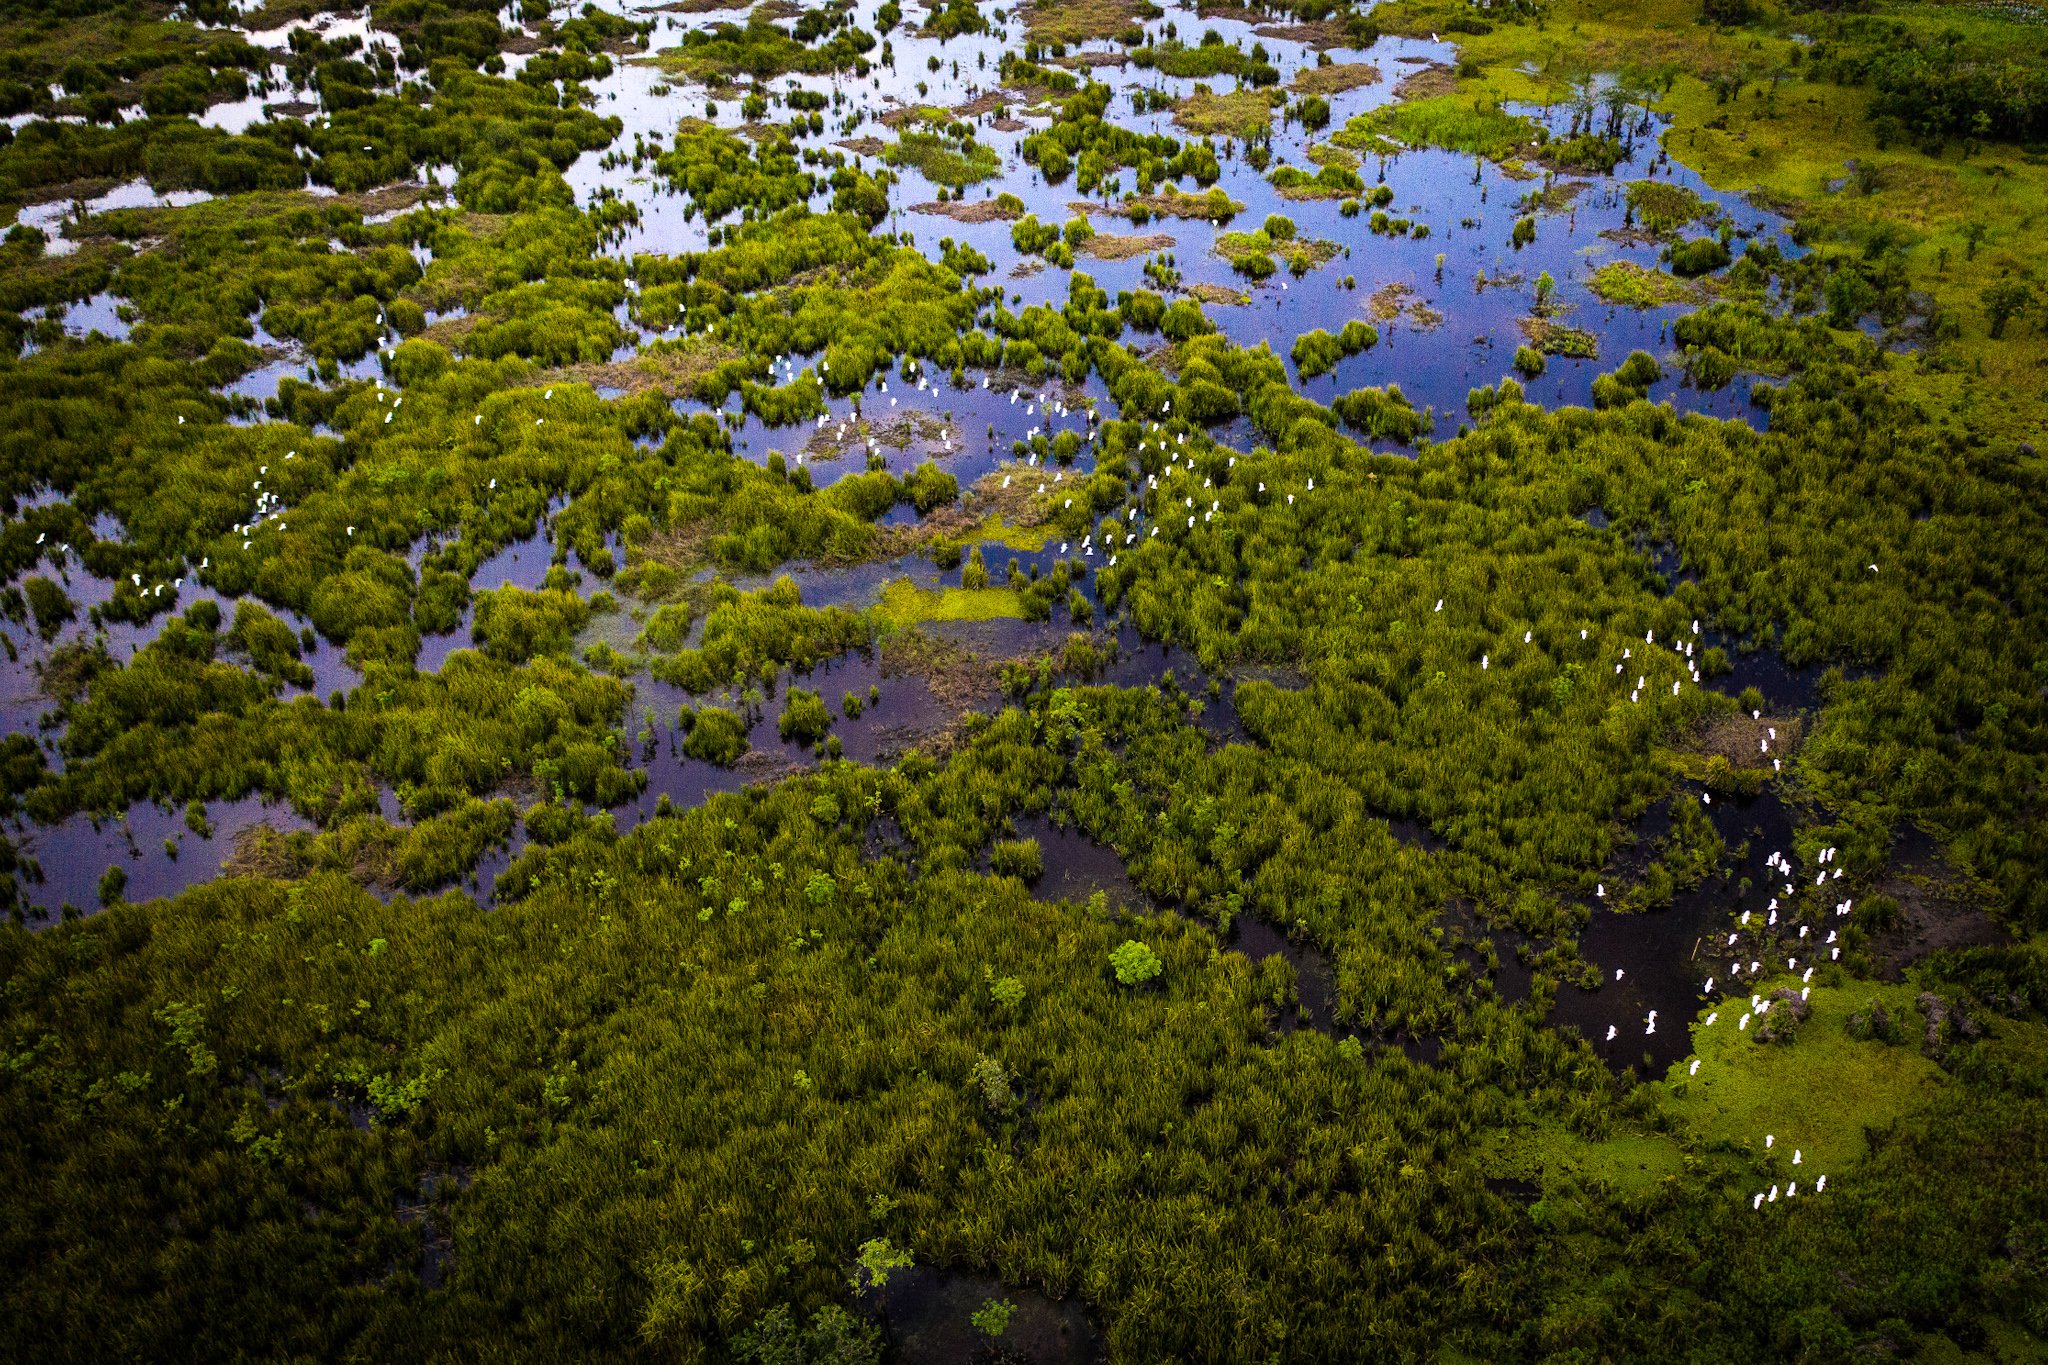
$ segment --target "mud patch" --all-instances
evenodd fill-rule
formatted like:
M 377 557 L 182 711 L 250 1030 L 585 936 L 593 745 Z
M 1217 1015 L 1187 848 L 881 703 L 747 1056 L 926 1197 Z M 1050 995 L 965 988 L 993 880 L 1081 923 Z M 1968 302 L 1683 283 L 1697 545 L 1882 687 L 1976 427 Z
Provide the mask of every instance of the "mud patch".
M 1896 838 L 1890 865 L 1865 904 L 1882 895 L 1898 907 L 1891 926 L 1871 937 L 1866 950 L 1881 963 L 1887 979 L 1896 980 L 1905 967 L 1939 950 L 2002 945 L 2011 941 L 2007 932 L 1991 917 L 1984 896 L 1965 875 L 1947 864 L 1933 838 L 1911 827 Z

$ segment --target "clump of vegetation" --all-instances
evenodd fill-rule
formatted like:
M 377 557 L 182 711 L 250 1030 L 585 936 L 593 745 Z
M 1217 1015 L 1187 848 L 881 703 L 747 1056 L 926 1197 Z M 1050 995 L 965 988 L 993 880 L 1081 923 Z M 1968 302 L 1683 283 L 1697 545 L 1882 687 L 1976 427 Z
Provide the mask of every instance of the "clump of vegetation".
M 1586 330 L 1568 326 L 1545 316 L 1533 314 L 1518 320 L 1518 324 L 1528 339 L 1528 345 L 1543 355 L 1583 359 L 1596 358 L 1598 348 L 1597 338 Z
M 1248 86 L 1259 87 L 1277 85 L 1279 72 L 1270 62 L 1263 43 L 1255 43 L 1249 51 L 1225 41 L 1216 30 L 1206 30 L 1197 45 L 1189 46 L 1174 38 L 1133 50 L 1129 55 L 1131 62 L 1142 68 L 1155 68 L 1165 75 L 1182 78 L 1209 79 L 1224 75 L 1235 77 Z
M 1615 407 L 1644 398 L 1651 384 L 1662 378 L 1664 372 L 1654 357 L 1638 349 L 1632 352 L 1616 370 L 1596 377 L 1592 387 L 1592 394 L 1596 407 Z
M 1331 408 L 1344 423 L 1371 438 L 1407 443 L 1428 430 L 1430 423 L 1426 416 L 1415 409 L 1396 384 L 1383 387 L 1366 387 L 1354 390 L 1338 398 Z
M 1719 210 L 1687 187 L 1660 180 L 1635 180 L 1629 182 L 1624 192 L 1629 220 L 1644 231 L 1660 236 L 1672 234 L 1695 222 L 1716 216 Z
M 1354 169 L 1333 162 L 1322 166 L 1312 175 L 1296 167 L 1280 164 L 1268 174 L 1269 181 L 1287 199 L 1305 199 L 1342 198 L 1366 194 L 1364 182 Z
M 1361 321 L 1350 321 L 1334 336 L 1322 329 L 1316 329 L 1297 338 L 1290 353 L 1302 378 L 1312 378 L 1332 371 L 1343 358 L 1368 350 L 1378 342 L 1378 333 L 1372 326 Z
M 1010 841 L 999 841 L 993 847 L 990 858 L 991 872 L 996 875 L 1016 877 L 1027 882 L 1036 880 L 1043 874 L 1043 864 L 1040 846 L 1035 838 Z
M 777 720 L 778 735 L 785 741 L 808 745 L 821 743 L 829 731 L 831 723 L 830 711 L 819 693 L 791 686 L 786 695 L 785 705 Z
M 910 130 L 901 134 L 897 142 L 889 147 L 884 154 L 890 165 L 913 166 L 930 180 L 957 190 L 969 184 L 992 178 L 1000 171 L 1001 161 L 995 151 L 974 138 L 971 129 L 960 136 L 949 137 L 941 133 Z
M 1456 96 L 1446 95 L 1427 99 L 1396 102 L 1354 117 L 1332 137 L 1338 146 L 1369 155 L 1391 155 L 1410 148 L 1435 147 L 1498 161 L 1508 161 L 1536 153 L 1546 135 L 1542 127 L 1531 120 L 1504 112 L 1496 106 L 1477 106 Z
M 1337 257 L 1341 249 L 1336 243 L 1325 240 L 1304 240 L 1293 235 L 1292 224 L 1283 218 L 1279 222 L 1287 224 L 1281 237 L 1274 237 L 1271 223 L 1253 232 L 1232 231 L 1219 235 L 1216 242 L 1216 252 L 1229 261 L 1234 270 L 1254 280 L 1262 280 L 1271 276 L 1276 268 L 1274 257 L 1278 257 L 1297 278 Z
M 1145 944 L 1136 940 L 1127 940 L 1108 955 L 1118 983 L 1125 986 L 1138 986 L 1157 978 L 1163 971 L 1163 964 L 1155 952 Z
M 846 71 L 865 78 L 871 66 L 866 56 L 875 46 L 875 37 L 851 24 L 851 11 L 829 6 L 807 12 L 790 31 L 785 31 L 756 12 L 744 26 L 728 22 L 684 30 L 681 43 L 655 54 L 663 67 L 680 75 L 704 81 L 763 80 L 790 73 L 823 74 Z
M 1273 101 L 1268 94 L 1246 88 L 1221 94 L 1198 84 L 1195 92 L 1174 106 L 1175 125 L 1188 132 L 1200 135 L 1250 140 L 1265 134 L 1270 126 Z
M 1661 307 L 1694 300 L 1698 295 L 1695 287 L 1660 271 L 1648 269 L 1627 261 L 1610 261 L 1596 269 L 1588 281 L 1589 288 L 1603 301 L 1637 308 Z
M 1726 246 L 1714 237 L 1703 237 L 1685 240 L 1666 249 L 1664 256 L 1673 273 L 1681 278 L 1688 279 L 1713 272 L 1728 265 L 1731 256 Z
M 725 708 L 706 706 L 692 710 L 686 708 L 679 718 L 679 726 L 685 733 L 683 751 L 690 757 L 724 767 L 732 766 L 750 747 L 749 726 L 743 717 Z

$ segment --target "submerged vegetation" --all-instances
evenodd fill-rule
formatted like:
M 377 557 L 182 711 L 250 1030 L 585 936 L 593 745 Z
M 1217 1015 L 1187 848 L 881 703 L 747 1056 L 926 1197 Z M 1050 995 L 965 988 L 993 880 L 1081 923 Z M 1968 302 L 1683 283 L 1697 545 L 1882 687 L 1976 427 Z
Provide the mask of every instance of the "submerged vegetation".
M 667 8 L 648 15 L 378 3 L 358 17 L 81 3 L 0 11 L 0 412 L 0 634 L 13 681 L 0 757 L 0 1163 L 1 1353 L 34 1360 L 602 1356 L 857 1364 L 951 1349 L 1027 1357 L 1051 1336 L 1120 1360 L 2030 1358 L 2048 1341 L 2048 932 L 2043 421 L 2039 28 L 2014 11 L 1581 4 L 1161 9 L 1140 0 Z M 1459 45 L 1383 98 L 1378 30 Z

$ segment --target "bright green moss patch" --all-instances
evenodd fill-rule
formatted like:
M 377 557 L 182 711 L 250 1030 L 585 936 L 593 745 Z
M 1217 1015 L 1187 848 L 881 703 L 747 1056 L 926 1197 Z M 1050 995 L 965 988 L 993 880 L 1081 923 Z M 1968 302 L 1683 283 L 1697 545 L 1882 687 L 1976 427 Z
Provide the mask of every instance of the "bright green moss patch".
M 1029 526 L 1012 524 L 1002 515 L 992 515 L 972 530 L 967 538 L 1000 545 L 1009 549 L 1027 552 L 1036 552 L 1043 549 L 1054 530 L 1048 523 Z
M 1701 296 L 1699 287 L 1658 270 L 1646 268 L 1627 261 L 1615 261 L 1604 264 L 1594 271 L 1588 283 L 1591 290 L 1605 302 L 1638 308 L 1656 307 L 1695 300 Z
M 1025 612 L 1019 594 L 1008 588 L 993 587 L 977 589 L 951 587 L 934 590 L 920 587 L 907 578 L 899 578 L 887 584 L 871 614 L 893 627 L 902 628 L 929 622 L 990 620 L 1001 618 L 1024 618 Z
M 1761 1157 L 1767 1133 L 1775 1139 L 1771 1151 L 1789 1164 L 1793 1148 L 1802 1151 L 1801 1170 L 1811 1175 L 1844 1172 L 1866 1149 L 1865 1128 L 1879 1129 L 1932 1099 L 1947 1081 L 1938 1065 L 1921 1055 L 1918 1043 L 1924 1019 L 1915 1006 L 1916 988 L 1850 981 L 1839 987 L 1814 986 L 1809 999 L 1812 1013 L 1788 1043 L 1758 1043 L 1757 1029 L 1789 1005 L 1774 1002 L 1771 1013 L 1737 1027 L 1749 1010 L 1747 998 L 1733 998 L 1699 1016 L 1691 1027 L 1701 1070 L 1688 1078 L 1689 1062 L 1675 1065 L 1664 1083 L 1664 1108 L 1682 1121 L 1699 1140 L 1730 1142 Z M 1899 1043 L 1857 1039 L 1850 1035 L 1850 1016 L 1869 1010 L 1873 1002 L 1883 1007 L 1901 1033 Z M 1762 995 L 1786 985 L 1798 989 L 1797 978 L 1779 978 L 1760 987 Z M 1703 1021 L 1716 1012 L 1719 1018 L 1710 1028 Z
M 1476 105 L 1465 97 L 1449 95 L 1390 105 L 1358 115 L 1332 137 L 1338 145 L 1367 154 L 1384 154 L 1417 147 L 1438 147 L 1501 162 L 1534 151 L 1542 136 L 1542 129 L 1530 119 L 1506 113 L 1496 105 Z
M 1638 1199 L 1654 1193 L 1664 1180 L 1684 1174 L 1687 1158 L 1681 1144 L 1668 1134 L 1623 1131 L 1598 1140 L 1587 1139 L 1555 1121 L 1528 1128 L 1510 1129 L 1494 1138 L 1484 1155 L 1484 1164 L 1491 1175 L 1537 1182 L 1548 1196 L 1563 1195 L 1571 1186 L 1596 1185 L 1625 1198 Z

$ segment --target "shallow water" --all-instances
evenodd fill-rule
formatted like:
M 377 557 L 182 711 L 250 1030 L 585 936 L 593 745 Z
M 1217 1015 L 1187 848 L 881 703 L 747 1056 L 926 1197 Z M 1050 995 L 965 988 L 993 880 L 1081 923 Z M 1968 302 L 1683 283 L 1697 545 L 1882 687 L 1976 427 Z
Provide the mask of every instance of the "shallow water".
M 1335 966 L 1328 954 L 1311 944 L 1297 942 L 1266 921 L 1244 913 L 1234 917 L 1226 942 L 1229 950 L 1240 953 L 1254 964 L 1276 954 L 1284 959 L 1294 971 L 1298 1004 L 1307 1014 L 1305 1022 L 1296 1010 L 1282 1010 L 1275 1022 L 1283 1034 L 1304 1024 L 1322 1033 L 1337 1033 L 1341 1027 L 1336 1016 L 1337 995 Z
M 138 805 L 121 817 L 96 819 L 82 813 L 54 826 L 32 827 L 19 843 L 23 853 L 39 862 L 43 880 L 25 887 L 27 902 L 53 917 L 68 907 L 87 912 L 99 908 L 98 888 L 103 874 L 116 865 L 128 874 L 123 898 L 134 903 L 176 894 L 187 887 L 214 879 L 234 851 L 237 837 L 262 823 L 286 831 L 313 827 L 287 807 L 253 797 L 205 804 L 211 835 L 198 835 L 186 825 L 183 808 L 167 811 L 153 804 Z M 166 839 L 177 848 L 175 859 L 165 850 Z
M 1084 902 L 1097 892 L 1103 893 L 1112 908 L 1148 910 L 1150 901 L 1136 885 L 1117 851 L 1094 841 L 1076 826 L 1057 824 L 1045 815 L 1015 819 L 1016 838 L 1037 840 L 1045 872 L 1033 885 L 1033 893 L 1038 899 Z
M 1083 1307 L 1077 1299 L 1054 1300 L 1035 1292 L 1010 1288 L 994 1277 L 922 1265 L 890 1272 L 886 1286 L 866 1292 L 864 1306 L 881 1321 L 894 1358 L 908 1365 L 955 1365 L 981 1359 L 1015 1360 L 1035 1365 L 1080 1365 L 1102 1359 L 1102 1347 Z M 998 1342 L 994 1342 L 969 1320 L 991 1299 L 1008 1302 L 1015 1310 Z M 998 1345 L 1005 1355 L 991 1356 L 991 1346 Z

